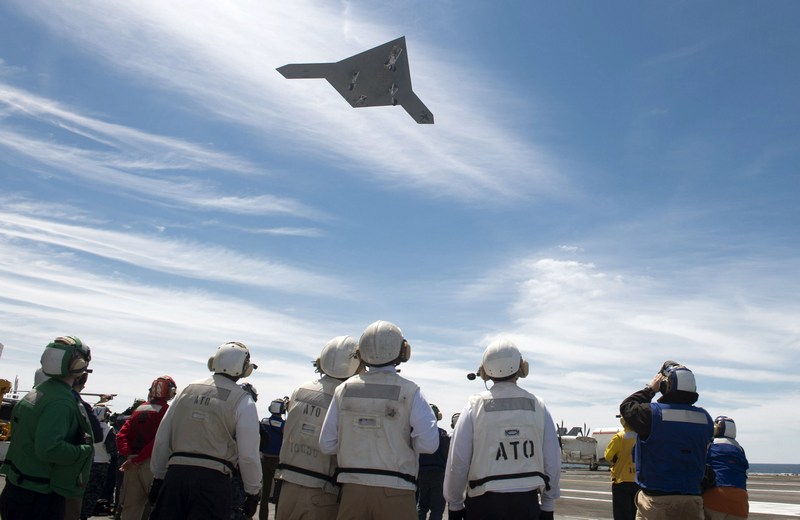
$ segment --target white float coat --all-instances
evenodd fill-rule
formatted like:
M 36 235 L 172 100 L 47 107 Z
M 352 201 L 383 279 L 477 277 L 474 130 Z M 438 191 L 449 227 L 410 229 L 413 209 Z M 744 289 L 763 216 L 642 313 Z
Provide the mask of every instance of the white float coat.
M 418 453 L 434 453 L 438 447 L 439 437 L 437 421 L 428 402 L 418 389 L 414 396 L 410 416 L 410 425 L 413 430 L 411 434 L 413 449 Z M 336 454 L 338 447 L 338 426 L 339 416 L 338 405 L 335 398 L 331 403 L 321 430 L 320 441 L 320 448 L 322 452 L 331 455 Z M 396 366 L 388 366 L 386 367 L 370 367 L 367 372 L 395 372 Z
M 469 402 L 464 408 L 453 432 L 444 483 L 444 497 L 452 510 L 460 510 L 464 508 L 464 502 L 473 450 L 473 422 L 474 414 Z M 541 509 L 545 511 L 554 511 L 555 501 L 560 495 L 561 450 L 559 444 L 556 429 L 549 411 L 545 408 L 543 445 L 541 449 L 543 456 L 544 473 L 549 477 L 550 491 L 544 490 L 540 497 Z M 518 385 L 513 382 L 497 382 L 492 388 L 496 393 L 503 394 L 505 389 L 512 390 L 516 389 Z M 508 489 L 506 492 L 529 491 L 530 488 Z

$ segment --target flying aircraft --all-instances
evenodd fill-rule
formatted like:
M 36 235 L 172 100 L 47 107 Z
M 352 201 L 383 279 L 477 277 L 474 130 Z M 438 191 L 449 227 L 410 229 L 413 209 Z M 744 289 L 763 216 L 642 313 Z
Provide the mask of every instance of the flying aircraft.
M 412 90 L 405 36 L 397 39 L 334 63 L 318 63 L 288 64 L 276 69 L 287 79 L 325 78 L 354 108 L 377 106 L 401 105 L 416 122 L 422 124 L 434 124 L 434 116 Z

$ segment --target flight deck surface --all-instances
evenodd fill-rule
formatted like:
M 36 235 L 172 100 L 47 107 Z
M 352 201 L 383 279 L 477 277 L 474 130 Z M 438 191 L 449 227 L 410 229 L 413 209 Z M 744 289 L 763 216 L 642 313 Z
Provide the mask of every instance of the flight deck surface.
M 563 469 L 561 481 L 561 497 L 556 504 L 555 518 L 563 520 L 612 520 L 610 480 L 608 471 L 590 471 L 586 469 Z M 800 475 L 753 474 L 748 477 L 748 490 L 750 498 L 750 520 L 758 520 L 792 518 L 800 518 Z M 270 519 L 274 519 L 274 506 L 270 505 Z M 5 478 L 0 477 L 0 489 L 5 483 Z M 91 517 L 98 520 L 111 517 Z

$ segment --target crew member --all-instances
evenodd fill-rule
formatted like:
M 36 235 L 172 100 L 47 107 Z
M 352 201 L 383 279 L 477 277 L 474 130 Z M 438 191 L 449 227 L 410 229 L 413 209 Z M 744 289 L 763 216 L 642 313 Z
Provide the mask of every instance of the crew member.
M 714 485 L 703 493 L 703 499 L 704 511 L 706 520 L 734 520 L 747 519 L 749 512 L 749 497 L 746 489 L 747 473 L 749 466 L 744 450 L 736 440 L 736 424 L 729 416 L 719 416 L 714 421 L 714 438 L 707 455 L 707 463 L 715 474 Z
M 435 418 L 428 403 L 415 383 L 398 375 L 396 367 L 410 358 L 410 346 L 397 326 L 385 321 L 377 321 L 368 326 L 359 340 L 359 355 L 367 367 L 367 372 L 352 377 L 337 387 L 323 424 L 319 447 L 323 453 L 337 456 L 339 466 L 337 482 L 343 486 L 337 519 L 407 520 L 416 516 L 415 492 L 417 481 L 419 453 L 433 453 L 438 446 L 438 431 Z
M 634 520 L 636 516 L 636 508 L 635 497 L 640 488 L 636 483 L 636 472 L 632 457 L 633 450 L 636 442 L 636 433 L 632 431 L 624 419 L 619 416 L 623 430 L 615 434 L 611 439 L 604 453 L 604 457 L 611 465 L 612 495 L 612 507 L 614 520 Z
M 263 498 L 259 512 L 259 520 L 268 520 L 269 513 L 268 500 L 272 496 L 272 490 L 274 475 L 278 465 L 281 448 L 283 441 L 284 419 L 288 397 L 281 399 L 274 399 L 267 408 L 271 415 L 261 420 L 260 425 L 260 442 L 262 477 L 262 490 L 261 494 Z
M 485 391 L 471 396 L 460 416 L 454 430 L 444 483 L 444 495 L 448 502 L 449 520 L 497 518 L 526 520 L 535 519 L 553 520 L 555 501 L 560 495 L 561 454 L 556 429 L 550 414 L 541 399 L 518 386 L 517 380 L 528 375 L 529 366 L 514 343 L 505 339 L 497 339 L 485 349 L 478 373 L 484 381 L 492 381 L 493 385 Z
M 105 404 L 96 404 L 92 410 L 101 427 L 101 436 L 95 439 L 93 463 L 91 469 L 90 478 L 85 492 L 80 510 L 80 518 L 84 520 L 96 515 L 101 516 L 101 507 L 98 503 L 107 480 L 109 472 L 109 467 L 112 459 L 117 453 L 115 434 L 109 423 L 111 411 Z
M 433 454 L 419 454 L 419 467 L 417 501 L 418 520 L 441 520 L 446 505 L 443 493 L 443 486 L 444 476 L 450 443 L 450 437 L 444 429 L 437 427 L 439 435 L 439 446 Z M 435 404 L 431 404 L 431 408 L 437 421 L 441 420 L 443 414 Z
M 248 377 L 256 367 L 251 361 L 248 348 L 238 341 L 222 344 L 208 361 L 208 367 L 213 376 L 192 383 L 182 390 L 164 417 L 158 430 L 152 454 L 151 465 L 154 478 L 150 493 L 150 500 L 154 505 L 150 520 L 228 520 L 232 509 L 231 475 L 238 465 L 246 497 L 244 509 L 245 516 L 253 516 L 257 510 L 261 486 L 258 420 L 256 406 L 249 392 L 237 385 L 239 379 Z
M 363 370 L 358 354 L 358 343 L 349 336 L 338 336 L 327 342 L 314 364 L 316 371 L 322 375 L 319 379 L 304 383 L 293 392 L 290 399 L 284 433 L 284 442 L 281 448 L 280 461 L 276 475 L 276 485 L 279 490 L 276 516 L 276 520 L 300 520 L 304 519 L 335 520 L 338 513 L 338 499 L 339 486 L 335 483 L 336 457 L 321 452 L 319 440 L 321 427 L 336 388 L 344 381 Z
M 620 410 L 622 417 L 638 435 L 635 447 L 636 480 L 642 490 L 636 497 L 637 519 L 647 520 L 703 519 L 703 505 L 701 496 L 701 482 L 704 475 L 707 450 L 713 436 L 713 421 L 708 413 L 702 408 L 693 405 L 699 399 L 694 374 L 686 367 L 670 360 L 665 362 L 660 370 L 645 388 L 632 394 L 621 403 Z M 657 391 L 663 395 L 656 402 L 650 403 Z
M 7 477 L 0 499 L 0 517 L 4 520 L 51 520 L 64 518 L 66 498 L 78 499 L 82 497 L 91 470 L 93 447 L 91 427 L 85 410 L 76 400 L 71 390 L 73 383 L 87 371 L 91 357 L 90 348 L 75 336 L 62 336 L 48 344 L 41 357 L 42 372 L 49 378 L 37 385 L 16 404 L 12 412 L 14 431 L 6 458 L 0 472 Z
M 148 392 L 148 401 L 137 407 L 121 428 L 116 438 L 118 453 L 127 459 L 119 466 L 124 475 L 120 495 L 120 520 L 140 520 L 150 514 L 150 505 L 147 497 L 154 477 L 150 468 L 150 460 L 157 431 L 162 420 L 169 408 L 168 402 L 174 398 L 177 388 L 175 381 L 168 374 L 153 380 Z

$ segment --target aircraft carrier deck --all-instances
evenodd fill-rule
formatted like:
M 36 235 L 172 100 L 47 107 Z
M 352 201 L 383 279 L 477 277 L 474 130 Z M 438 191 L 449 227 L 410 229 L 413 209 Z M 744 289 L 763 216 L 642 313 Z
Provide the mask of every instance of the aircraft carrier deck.
M 561 485 L 561 497 L 556 504 L 555 518 L 561 520 L 613 520 L 611 502 L 610 475 L 608 470 L 592 471 L 585 469 L 564 468 L 562 472 Z M 748 477 L 748 489 L 750 500 L 750 520 L 779 520 L 785 518 L 800 518 L 800 475 L 790 475 L 755 474 Z M 274 513 L 274 506 L 270 506 L 270 512 Z M 273 519 L 274 515 L 270 514 L 269 518 Z
M 563 469 L 561 480 L 561 497 L 556 503 L 555 518 L 567 520 L 612 520 L 610 481 L 609 471 L 591 471 L 584 469 Z M 800 475 L 790 475 L 755 474 L 749 475 L 747 484 L 750 503 L 750 520 L 759 520 L 789 518 L 800 518 Z
M 556 504 L 555 518 L 562 520 L 612 520 L 610 481 L 608 470 L 590 471 L 586 469 L 563 469 L 561 481 L 561 497 Z M 800 518 L 800 475 L 755 474 L 748 477 L 748 490 L 750 498 L 750 520 L 779 520 L 785 518 Z M 274 506 L 270 505 L 270 519 L 274 518 Z M 111 517 L 91 517 L 96 520 L 106 520 Z M 0 489 L 5 483 L 5 478 L 0 477 Z

